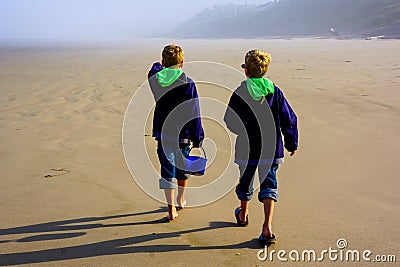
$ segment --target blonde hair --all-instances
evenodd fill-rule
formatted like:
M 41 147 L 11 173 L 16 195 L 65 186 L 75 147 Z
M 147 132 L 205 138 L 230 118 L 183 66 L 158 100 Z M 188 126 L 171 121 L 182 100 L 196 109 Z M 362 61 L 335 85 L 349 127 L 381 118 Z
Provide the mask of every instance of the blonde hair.
M 245 57 L 245 66 L 247 70 L 247 75 L 251 78 L 260 78 L 264 77 L 268 70 L 269 65 L 271 61 L 271 55 L 267 53 L 260 50 L 252 50 L 248 52 L 247 53 Z
M 162 62 L 163 66 L 167 68 L 173 66 L 178 65 L 184 62 L 184 53 L 181 47 L 175 44 L 172 44 L 165 46 L 162 52 Z

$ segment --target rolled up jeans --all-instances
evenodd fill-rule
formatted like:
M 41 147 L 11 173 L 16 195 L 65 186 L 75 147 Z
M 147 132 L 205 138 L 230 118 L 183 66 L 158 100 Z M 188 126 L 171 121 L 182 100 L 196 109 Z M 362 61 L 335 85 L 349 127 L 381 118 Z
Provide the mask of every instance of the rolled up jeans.
M 258 195 L 258 199 L 261 203 L 266 198 L 274 199 L 275 203 L 278 199 L 278 195 L 277 180 L 276 174 L 279 164 L 265 165 L 252 165 L 239 165 L 240 177 L 239 183 L 236 188 L 236 192 L 238 199 L 244 201 L 248 201 L 252 199 L 254 192 L 254 188 L 253 186 L 255 173 L 258 167 L 258 172 L 260 180 L 260 191 Z
M 190 144 L 179 144 L 179 149 L 174 148 L 174 146 L 164 141 L 158 141 L 157 152 L 161 167 L 161 177 L 159 183 L 160 189 L 173 189 L 177 188 L 177 180 L 185 180 L 189 178 L 189 174 L 185 173 L 184 169 L 185 165 L 185 159 L 188 155 L 190 150 Z

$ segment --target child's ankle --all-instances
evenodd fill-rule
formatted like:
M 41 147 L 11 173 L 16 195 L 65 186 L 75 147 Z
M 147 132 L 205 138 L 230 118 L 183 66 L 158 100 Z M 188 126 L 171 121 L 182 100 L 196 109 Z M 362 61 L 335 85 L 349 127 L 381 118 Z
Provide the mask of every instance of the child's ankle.
M 267 224 L 264 223 L 262 227 L 262 233 L 267 236 L 272 236 L 272 227 Z

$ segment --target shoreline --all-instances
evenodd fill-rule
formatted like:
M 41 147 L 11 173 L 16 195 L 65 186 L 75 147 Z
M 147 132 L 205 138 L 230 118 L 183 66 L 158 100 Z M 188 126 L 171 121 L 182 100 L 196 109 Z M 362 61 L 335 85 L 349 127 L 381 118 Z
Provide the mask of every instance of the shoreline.
M 253 38 L 165 38 L 161 37 L 143 38 L 120 40 L 77 40 L 73 41 L 69 40 L 3 40 L 0 44 L 0 51 L 27 50 L 31 49 L 33 50 L 48 49 L 52 51 L 67 50 L 98 50 L 114 48 L 128 48 L 134 46 L 139 46 L 145 43 L 159 42 L 184 41 L 238 41 L 242 42 L 261 41 L 310 41 L 314 40 L 335 41 L 396 41 L 400 40 L 400 37 L 396 38 L 389 38 L 378 36 L 367 37 L 341 38 L 334 38 L 318 36 L 312 37 L 282 37 L 273 37 L 267 38 L 263 37 Z

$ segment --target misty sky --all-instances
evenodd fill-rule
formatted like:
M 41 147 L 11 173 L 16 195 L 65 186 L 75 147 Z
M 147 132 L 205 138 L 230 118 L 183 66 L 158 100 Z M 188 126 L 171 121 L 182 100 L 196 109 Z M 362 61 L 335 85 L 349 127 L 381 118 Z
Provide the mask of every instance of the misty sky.
M 0 0 L 0 40 L 19 39 L 63 39 L 67 40 L 84 39 L 127 39 L 138 38 L 156 33 L 163 33 L 207 7 L 211 8 L 216 4 L 234 3 L 239 4 L 265 3 L 269 0 L 203 0 L 199 1 L 177 0 L 155 0 L 151 1 L 119 0 Z

